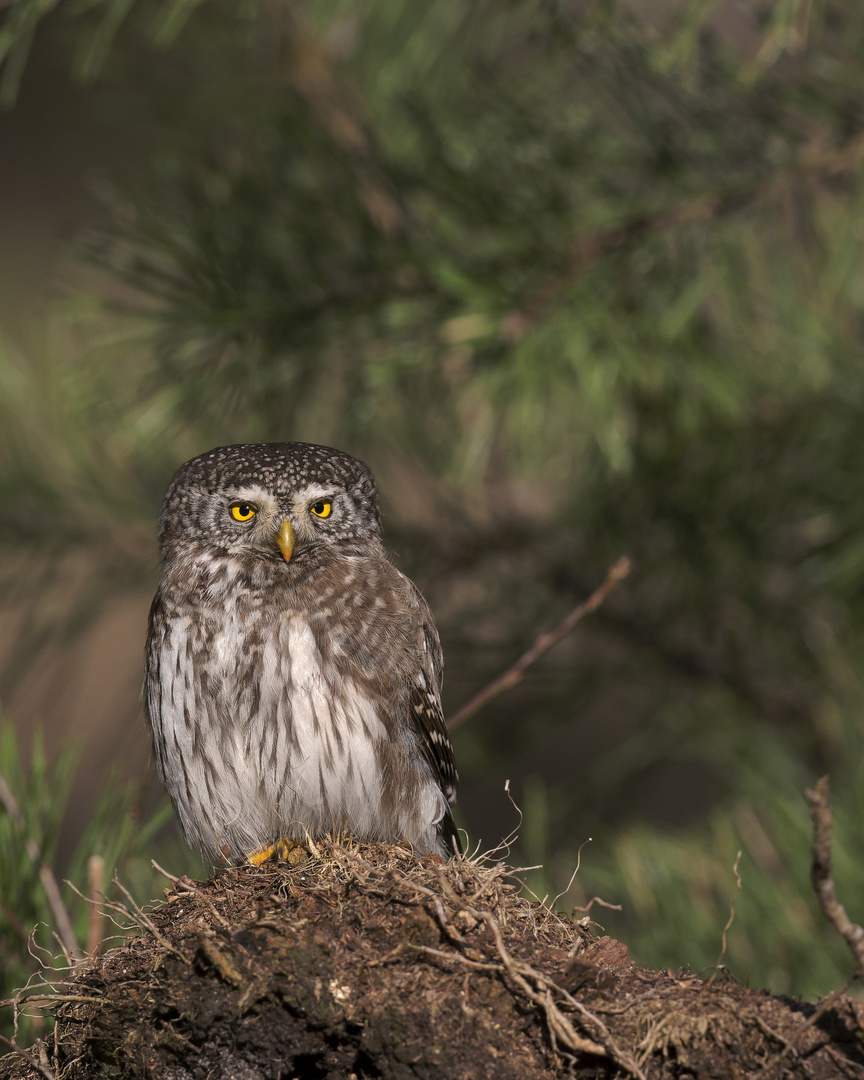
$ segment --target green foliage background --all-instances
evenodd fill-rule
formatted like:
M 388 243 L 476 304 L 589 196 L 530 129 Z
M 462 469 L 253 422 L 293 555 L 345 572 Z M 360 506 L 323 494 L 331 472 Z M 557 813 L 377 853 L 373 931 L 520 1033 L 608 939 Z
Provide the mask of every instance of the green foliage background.
M 864 920 L 860 793 L 864 611 L 864 414 L 862 212 L 864 11 L 841 0 L 678 4 L 661 13 L 648 4 L 459 0 L 287 3 L 62 3 L 41 26 L 39 0 L 16 0 L 0 32 L 4 96 L 12 104 L 32 34 L 55 34 L 75 76 L 121 81 L 147 57 L 174 89 L 173 115 L 145 173 L 106 195 L 103 225 L 79 241 L 88 281 L 56 312 L 44 356 L 0 350 L 0 496 L 15 512 L 0 527 L 11 567 L 44 556 L 38 587 L 50 587 L 53 522 L 63 515 L 63 552 L 84 551 L 92 566 L 68 605 L 73 621 L 143 575 L 128 538 L 151 535 L 165 483 L 181 460 L 220 442 L 297 438 L 339 445 L 371 463 L 382 487 L 387 539 L 436 610 L 448 661 L 447 705 L 453 710 L 585 596 L 622 552 L 635 570 L 594 619 L 534 669 L 524 685 L 457 732 L 463 826 L 493 843 L 515 820 L 501 789 L 509 776 L 525 819 L 513 857 L 545 865 L 529 879 L 540 895 L 565 890 L 583 841 L 593 836 L 565 905 L 599 895 L 625 909 L 596 916 L 644 965 L 705 967 L 716 961 L 735 886 L 736 851 L 743 883 L 724 961 L 737 976 L 779 992 L 819 995 L 843 983 L 853 966 L 809 896 L 809 823 L 801 791 L 828 770 L 838 811 L 836 879 L 853 917 Z

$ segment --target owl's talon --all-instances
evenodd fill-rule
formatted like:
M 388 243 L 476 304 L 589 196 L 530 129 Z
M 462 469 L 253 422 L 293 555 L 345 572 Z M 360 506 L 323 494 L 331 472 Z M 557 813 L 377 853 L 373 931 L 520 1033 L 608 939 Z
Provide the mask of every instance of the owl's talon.
M 246 862 L 248 865 L 259 866 L 263 863 L 273 858 L 276 852 L 274 845 L 254 851 L 246 856 Z
M 285 862 L 292 866 L 297 866 L 308 860 L 310 854 L 300 840 L 284 837 L 279 839 L 273 844 L 250 853 L 246 858 L 246 863 L 257 867 L 268 861 Z

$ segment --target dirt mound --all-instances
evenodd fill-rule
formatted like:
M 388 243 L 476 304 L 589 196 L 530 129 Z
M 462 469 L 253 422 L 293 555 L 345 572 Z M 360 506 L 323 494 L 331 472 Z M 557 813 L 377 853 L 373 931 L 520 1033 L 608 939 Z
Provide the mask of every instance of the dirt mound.
M 510 869 L 496 862 L 443 861 L 395 847 L 320 844 L 302 864 L 231 868 L 200 884 L 180 879 L 155 911 L 133 914 L 143 932 L 128 944 L 85 962 L 63 986 L 54 1036 L 30 1050 L 30 1062 L 9 1055 L 0 1066 L 0 1076 L 57 1079 L 157 1077 L 169 1080 L 259 1080 L 263 1078 L 438 1078 L 627 1077 L 659 1078 L 796 1077 L 813 1078 L 864 1077 L 864 1007 L 837 994 L 819 1004 L 804 1004 L 720 981 L 710 985 L 685 971 L 660 973 L 638 968 L 627 958 L 626 947 L 523 897 Z

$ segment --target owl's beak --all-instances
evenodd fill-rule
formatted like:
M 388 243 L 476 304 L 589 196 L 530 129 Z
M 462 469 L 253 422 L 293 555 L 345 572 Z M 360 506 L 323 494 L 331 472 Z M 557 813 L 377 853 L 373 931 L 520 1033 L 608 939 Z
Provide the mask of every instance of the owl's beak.
M 295 534 L 290 522 L 286 518 L 281 525 L 277 535 L 277 542 L 280 549 L 286 562 L 290 562 L 295 542 Z

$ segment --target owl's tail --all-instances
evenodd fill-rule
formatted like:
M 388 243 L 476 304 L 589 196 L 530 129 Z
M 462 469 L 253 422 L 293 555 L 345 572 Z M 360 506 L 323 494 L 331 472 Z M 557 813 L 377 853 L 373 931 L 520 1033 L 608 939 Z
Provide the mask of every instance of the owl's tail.
M 464 851 L 461 840 L 449 809 L 441 819 L 438 824 L 438 831 L 441 844 L 444 849 L 444 854 L 448 857 L 455 855 L 462 855 Z

